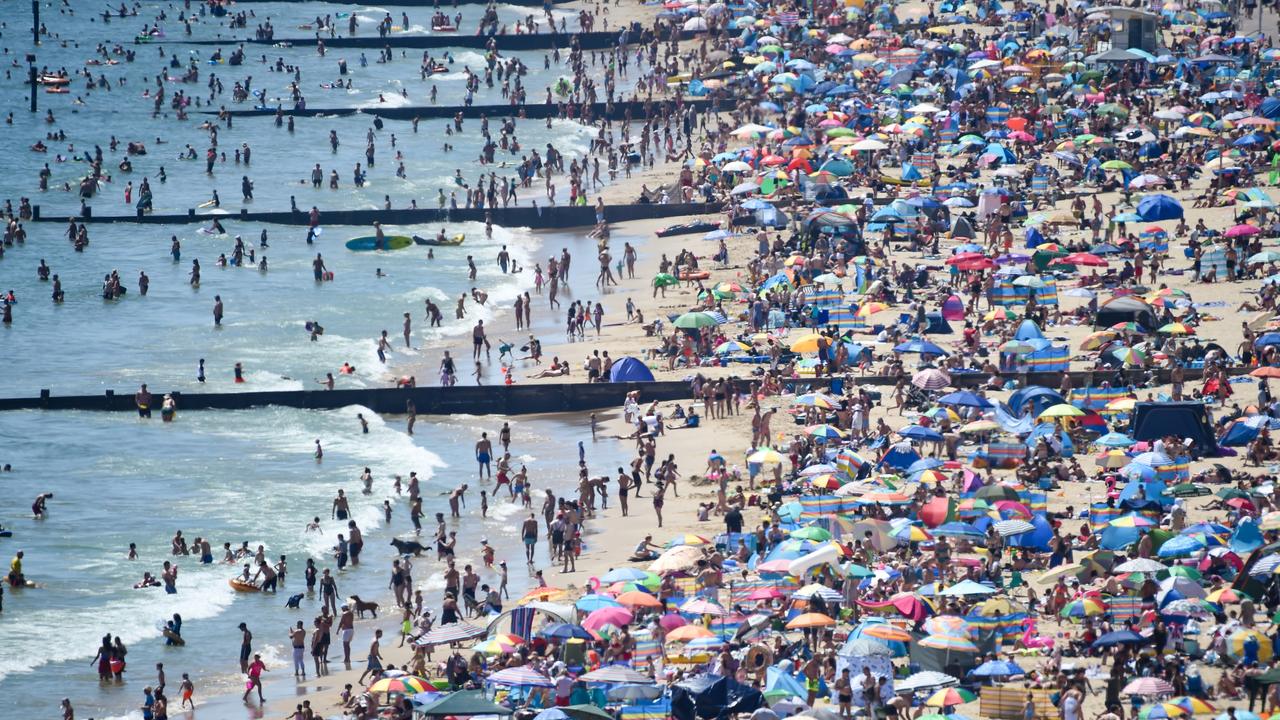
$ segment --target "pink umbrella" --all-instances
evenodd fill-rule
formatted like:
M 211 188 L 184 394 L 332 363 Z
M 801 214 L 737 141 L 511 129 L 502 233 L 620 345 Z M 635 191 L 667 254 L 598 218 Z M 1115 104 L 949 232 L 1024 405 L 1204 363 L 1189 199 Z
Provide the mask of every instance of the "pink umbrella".
M 761 573 L 786 573 L 789 571 L 791 560 L 783 559 L 779 559 L 762 563 L 757 567 L 757 571 Z
M 1027 142 L 1034 142 L 1035 137 L 1024 131 L 1013 131 L 1008 136 L 1016 141 Z
M 786 596 L 777 587 L 763 587 L 753 590 L 747 597 L 748 600 L 764 601 L 782 598 Z
M 589 630 L 598 631 L 604 626 L 609 625 L 621 628 L 626 626 L 632 622 L 633 618 L 632 612 L 624 607 L 605 607 L 592 612 L 582 621 L 581 626 Z
M 846 50 L 846 47 L 842 45 L 833 43 L 825 47 L 826 52 L 833 54 L 837 54 Z
M 664 629 L 669 631 L 687 624 L 687 622 L 683 617 L 676 613 L 669 613 L 664 615 L 660 619 L 660 624 Z
M 725 615 L 729 614 L 723 607 L 718 604 L 702 598 L 692 598 L 680 606 L 680 611 L 684 613 L 706 615 Z
M 1237 237 L 1258 234 L 1261 230 L 1256 226 L 1245 224 L 1238 224 L 1228 229 L 1225 233 L 1225 237 Z

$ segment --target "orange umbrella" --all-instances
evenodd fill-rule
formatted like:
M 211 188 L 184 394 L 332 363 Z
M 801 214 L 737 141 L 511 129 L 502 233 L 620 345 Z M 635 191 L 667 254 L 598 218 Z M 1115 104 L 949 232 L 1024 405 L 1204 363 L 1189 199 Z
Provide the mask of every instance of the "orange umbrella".
M 567 594 L 565 590 L 547 586 L 535 588 L 529 591 L 517 601 L 517 605 L 533 601 L 547 601 L 560 598 Z
M 836 624 L 836 620 L 822 613 L 803 613 L 786 624 L 787 629 L 800 629 L 832 626 Z
M 886 623 L 872 623 L 863 627 L 861 634 L 867 636 L 890 641 L 909 642 L 912 638 L 911 634 L 905 630 Z
M 641 591 L 633 590 L 621 594 L 617 596 L 616 601 L 621 604 L 628 607 L 661 607 L 662 603 L 658 598 L 651 594 Z
M 716 636 L 712 632 L 703 626 L 690 624 L 679 627 L 666 634 L 666 641 L 688 641 L 701 638 L 706 638 Z

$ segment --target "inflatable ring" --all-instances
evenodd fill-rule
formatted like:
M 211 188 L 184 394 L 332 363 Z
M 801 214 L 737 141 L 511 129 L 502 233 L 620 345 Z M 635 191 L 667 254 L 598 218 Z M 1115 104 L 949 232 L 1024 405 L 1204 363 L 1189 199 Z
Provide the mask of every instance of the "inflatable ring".
M 772 650 L 768 647 L 764 645 L 757 644 L 751 646 L 743 661 L 745 668 L 748 672 L 760 672 L 773 665 L 774 658 Z

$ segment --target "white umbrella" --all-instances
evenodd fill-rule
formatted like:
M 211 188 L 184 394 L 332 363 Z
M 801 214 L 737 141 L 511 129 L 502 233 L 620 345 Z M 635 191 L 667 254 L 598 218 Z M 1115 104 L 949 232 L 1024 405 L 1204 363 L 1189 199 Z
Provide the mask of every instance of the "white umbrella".
M 735 160 L 725 164 L 721 169 L 725 172 L 750 172 L 754 169 L 747 163 L 740 160 Z
M 1133 572 L 1144 573 L 1148 573 L 1159 572 L 1167 569 L 1166 565 L 1158 561 L 1148 558 L 1137 558 L 1125 562 L 1112 568 L 1112 573 L 1129 573 Z
M 887 149 L 888 145 L 879 140 L 871 139 L 865 139 L 848 146 L 856 151 L 870 151 Z
M 906 679 L 894 683 L 894 692 L 899 693 L 905 693 L 937 688 L 949 687 L 959 684 L 959 679 L 944 673 L 933 671 L 922 671 L 913 674 Z

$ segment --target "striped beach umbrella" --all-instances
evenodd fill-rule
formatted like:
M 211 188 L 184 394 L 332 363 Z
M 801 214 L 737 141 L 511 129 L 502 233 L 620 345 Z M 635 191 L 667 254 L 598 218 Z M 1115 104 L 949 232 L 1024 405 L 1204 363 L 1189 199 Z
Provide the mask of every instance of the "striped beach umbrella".
M 487 629 L 463 622 L 458 622 L 436 627 L 419 638 L 415 644 L 422 646 L 428 646 L 458 642 L 483 636 L 487 634 Z
M 934 693 L 925 701 L 924 705 L 928 707 L 949 707 L 975 701 L 977 697 L 973 692 L 960 688 L 952 687 L 941 689 Z
M 485 680 L 486 684 L 519 687 L 550 687 L 555 684 L 548 676 L 533 669 L 528 666 L 518 666 L 501 670 L 489 676 Z

